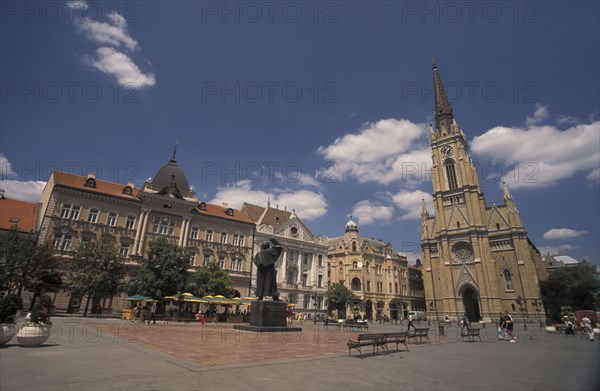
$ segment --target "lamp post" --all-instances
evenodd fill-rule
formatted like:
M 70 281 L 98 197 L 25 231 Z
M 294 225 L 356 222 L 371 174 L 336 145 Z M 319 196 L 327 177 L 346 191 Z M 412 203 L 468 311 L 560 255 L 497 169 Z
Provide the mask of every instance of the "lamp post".
M 314 304 L 314 325 L 318 324 L 317 323 L 317 310 L 318 296 L 315 292 L 315 294 L 313 294 Z
M 518 296 L 515 300 L 519 306 L 521 311 L 521 314 L 523 319 L 524 325 L 524 329 L 527 330 L 527 325 L 526 320 L 524 315 L 527 309 L 526 307 L 527 299 L 520 296 Z

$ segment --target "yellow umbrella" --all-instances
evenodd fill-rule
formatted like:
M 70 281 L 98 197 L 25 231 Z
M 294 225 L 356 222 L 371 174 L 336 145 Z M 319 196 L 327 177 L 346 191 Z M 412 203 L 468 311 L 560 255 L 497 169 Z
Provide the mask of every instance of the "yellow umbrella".
M 289 305 L 288 303 L 288 307 L 296 307 L 297 305 L 298 304 L 294 304 L 290 303 Z

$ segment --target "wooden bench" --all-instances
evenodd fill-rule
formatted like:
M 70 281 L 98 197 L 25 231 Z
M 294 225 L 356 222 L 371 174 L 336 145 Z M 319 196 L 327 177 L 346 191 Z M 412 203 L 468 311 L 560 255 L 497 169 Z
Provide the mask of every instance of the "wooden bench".
M 411 334 L 410 332 L 407 334 L 408 338 L 415 338 L 419 337 L 419 342 L 423 342 L 422 341 L 423 338 L 427 338 L 427 341 L 430 342 L 429 338 L 428 337 L 428 332 L 429 328 L 415 328 Z
M 359 330 L 368 330 L 368 323 L 366 322 L 359 322 L 354 320 L 350 320 L 350 319 L 345 321 L 342 325 L 343 328 L 352 330 L 355 328 Z
M 326 329 L 327 329 L 330 327 L 337 328 L 335 329 L 341 330 L 342 326 L 342 323 L 335 321 L 330 320 L 325 322 L 324 323 L 323 328 Z
M 474 342 L 474 338 L 476 337 L 480 339 L 481 342 L 482 340 L 480 334 L 480 328 L 467 328 L 467 330 L 466 334 L 461 334 L 462 341 L 466 337 L 470 338 L 470 342 Z
M 349 351 L 349 356 L 351 356 L 351 349 L 357 349 L 362 356 L 362 350 L 360 349 L 364 346 L 373 346 L 373 354 L 381 348 L 387 351 L 386 340 L 386 335 L 383 333 L 372 334 L 359 334 L 356 341 L 348 340 L 347 344 Z
M 399 344 L 404 344 L 405 346 L 407 351 L 409 350 L 407 344 L 407 332 L 393 332 L 389 333 L 385 333 L 385 340 L 386 344 L 389 343 L 396 343 L 396 350 L 400 349 L 399 348 Z

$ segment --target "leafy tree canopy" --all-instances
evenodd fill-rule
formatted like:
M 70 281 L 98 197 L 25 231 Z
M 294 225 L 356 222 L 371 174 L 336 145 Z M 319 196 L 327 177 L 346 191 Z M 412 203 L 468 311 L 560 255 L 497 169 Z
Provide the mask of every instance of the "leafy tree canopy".
M 190 255 L 189 251 L 169 241 L 165 238 L 159 238 L 149 243 L 149 250 L 146 258 L 143 260 L 141 265 L 136 271 L 129 283 L 127 290 L 129 294 L 138 294 L 151 297 L 155 299 L 160 299 L 165 296 L 174 295 L 179 291 L 183 291 L 186 286 L 187 270 L 190 265 Z
M 553 320 L 560 320 L 562 314 L 561 307 L 571 307 L 574 311 L 581 310 L 593 310 L 597 309 L 600 303 L 600 275 L 594 266 L 583 262 L 583 263 L 554 270 L 550 274 L 546 279 L 540 282 L 540 288 L 543 300 L 549 315 Z
M 119 291 L 121 281 L 125 273 L 124 260 L 118 253 L 114 243 L 106 241 L 95 241 L 85 243 L 79 246 L 75 255 L 69 264 L 68 279 L 68 289 L 75 295 L 88 295 L 88 299 L 92 298 L 94 302 L 98 302 L 102 298 L 114 295 Z M 85 316 L 87 312 L 87 304 L 84 315 Z
M 333 283 L 329 288 L 325 295 L 327 302 L 328 308 L 331 310 L 345 311 L 346 307 L 352 300 L 356 298 L 354 294 L 342 283 Z
M 219 267 L 216 262 L 211 262 L 206 265 L 199 268 L 193 278 L 194 294 L 200 297 L 208 295 L 222 295 L 229 298 L 234 295 L 233 283 L 227 272 Z

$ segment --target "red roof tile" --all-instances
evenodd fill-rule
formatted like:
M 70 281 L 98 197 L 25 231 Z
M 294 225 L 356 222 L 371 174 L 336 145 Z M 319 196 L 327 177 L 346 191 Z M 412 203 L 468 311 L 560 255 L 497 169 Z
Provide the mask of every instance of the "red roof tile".
M 250 219 L 239 210 L 231 208 L 219 206 L 213 204 L 203 203 L 206 207 L 206 209 L 200 209 L 198 206 L 196 209 L 197 212 L 202 215 L 221 218 L 229 220 L 241 222 L 243 223 L 254 224 Z M 232 211 L 231 216 L 226 213 L 227 209 Z
M 96 187 L 85 186 L 87 178 L 82 176 L 58 171 L 53 172 L 55 185 L 79 190 L 89 192 L 117 197 L 139 202 L 138 196 L 140 189 L 134 188 L 133 187 L 131 195 L 124 194 L 123 191 L 126 185 L 95 179 Z
M 0 198 L 0 230 L 9 230 L 15 227 L 18 231 L 30 233 L 35 231 L 38 207 L 37 203 L 5 198 Z M 17 219 L 17 222 L 11 222 L 10 219 Z

